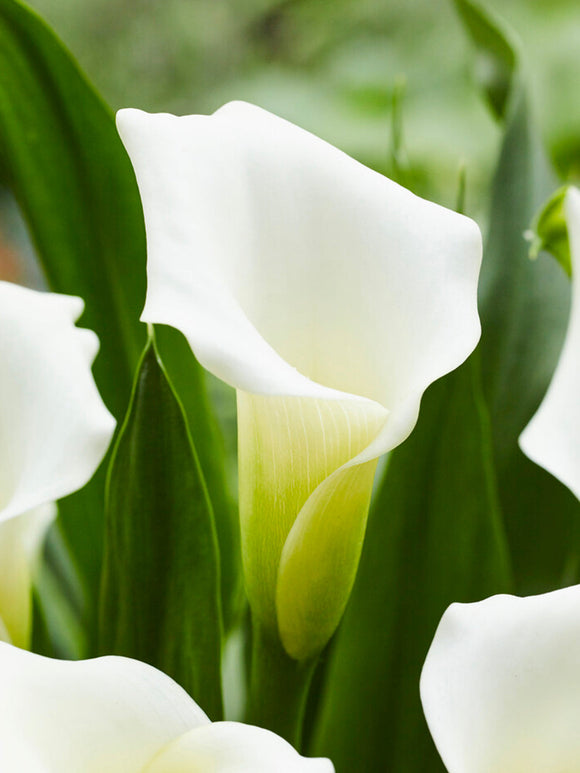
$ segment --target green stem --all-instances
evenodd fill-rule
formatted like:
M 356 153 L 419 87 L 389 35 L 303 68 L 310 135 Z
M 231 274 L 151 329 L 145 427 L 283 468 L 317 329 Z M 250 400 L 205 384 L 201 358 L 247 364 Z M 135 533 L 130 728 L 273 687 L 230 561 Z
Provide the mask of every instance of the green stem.
M 301 663 L 291 658 L 284 650 L 279 640 L 267 632 L 258 622 L 254 619 L 252 649 L 252 657 L 249 695 L 246 722 L 265 728 L 278 734 L 299 750 L 306 702 L 316 661 L 312 660 Z

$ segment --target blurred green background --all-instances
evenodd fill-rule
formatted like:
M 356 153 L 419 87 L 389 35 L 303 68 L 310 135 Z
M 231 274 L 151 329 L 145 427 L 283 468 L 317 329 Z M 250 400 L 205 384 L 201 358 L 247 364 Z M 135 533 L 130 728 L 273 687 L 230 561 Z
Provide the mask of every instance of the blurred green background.
M 282 0 L 82 0 L 31 0 L 31 5 L 55 28 L 113 109 L 128 106 L 179 113 L 210 112 L 232 98 L 255 102 L 309 129 L 375 168 L 389 171 L 392 94 L 404 77 L 404 142 L 410 166 L 409 184 L 417 191 L 448 205 L 454 202 L 459 164 L 467 164 L 468 188 L 467 209 L 477 216 L 478 191 L 485 185 L 494 162 L 499 133 L 474 84 L 474 57 L 449 0 Z M 488 0 L 487 7 L 500 13 L 521 38 L 538 121 L 553 160 L 564 178 L 580 167 L 580 98 L 577 91 L 580 80 L 580 4 L 575 0 Z

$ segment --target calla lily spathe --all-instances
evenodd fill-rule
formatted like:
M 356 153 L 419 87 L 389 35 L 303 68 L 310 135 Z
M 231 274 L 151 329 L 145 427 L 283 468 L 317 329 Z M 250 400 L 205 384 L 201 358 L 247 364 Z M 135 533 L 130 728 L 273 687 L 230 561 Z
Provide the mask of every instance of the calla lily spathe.
M 565 341 L 557 367 L 548 390 L 537 412 L 520 437 L 520 445 L 525 454 L 560 480 L 580 499 L 580 403 L 578 399 L 580 392 L 580 191 L 572 186 L 566 194 L 564 203 L 572 266 L 572 309 Z
M 201 364 L 238 391 L 240 505 L 243 555 L 247 589 L 254 616 L 298 660 L 317 654 L 333 632 L 346 604 L 358 564 L 377 458 L 406 439 L 416 422 L 421 396 L 431 382 L 458 366 L 476 346 L 480 331 L 475 298 L 482 249 L 479 230 L 472 220 L 421 199 L 309 133 L 257 107 L 243 103 L 229 103 L 210 116 L 149 115 L 132 109 L 118 113 L 118 127 L 135 169 L 144 208 L 148 245 L 148 288 L 143 320 L 175 326 L 184 333 Z
M 580 758 L 580 734 L 577 729 L 580 710 L 580 585 L 542 595 L 522 598 L 502 595 L 471 604 L 453 604 L 444 614 L 426 659 L 421 678 L 421 697 L 425 714 L 432 736 L 449 773 L 531 773 L 561 773 L 578 770 Z
M 334 768 L 328 759 L 304 759 L 289 744 L 269 731 L 233 722 L 212 723 L 184 690 L 163 673 L 141 662 L 121 657 L 109 657 L 77 662 L 52 660 L 0 643 L 0 770 L 6 771 L 57 773 L 232 773 L 333 773 Z
M 97 338 L 91 331 L 76 328 L 74 323 L 84 308 L 81 299 L 49 293 L 41 293 L 0 281 L 0 637 L 26 647 L 29 638 L 31 573 L 45 532 L 55 512 L 52 502 L 82 487 L 92 476 L 104 455 L 116 423 L 101 400 L 91 374 L 91 365 L 98 348 Z

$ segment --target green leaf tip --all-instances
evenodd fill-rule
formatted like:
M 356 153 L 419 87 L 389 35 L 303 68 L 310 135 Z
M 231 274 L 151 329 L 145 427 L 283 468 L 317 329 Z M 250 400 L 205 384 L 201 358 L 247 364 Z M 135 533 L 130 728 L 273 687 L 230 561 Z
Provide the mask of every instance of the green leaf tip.
M 155 347 L 154 338 L 150 337 L 141 358 L 127 415 L 112 455 L 107 484 L 105 546 L 101 593 L 100 648 L 103 654 L 116 654 L 140 659 L 162 670 L 181 684 L 214 720 L 223 717 L 220 672 L 222 639 L 218 548 L 211 503 L 184 412 Z
M 497 118 L 504 119 L 515 74 L 519 67 L 520 45 L 516 36 L 499 17 L 472 0 L 454 0 L 456 10 L 478 52 L 477 78 L 486 95 L 492 109 Z
M 524 233 L 524 237 L 530 242 L 529 255 L 530 259 L 535 260 L 541 251 L 549 252 L 558 262 L 568 277 L 572 277 L 572 265 L 569 239 L 565 213 L 565 199 L 569 186 L 563 186 L 554 192 L 542 206 L 535 216 L 529 230 Z

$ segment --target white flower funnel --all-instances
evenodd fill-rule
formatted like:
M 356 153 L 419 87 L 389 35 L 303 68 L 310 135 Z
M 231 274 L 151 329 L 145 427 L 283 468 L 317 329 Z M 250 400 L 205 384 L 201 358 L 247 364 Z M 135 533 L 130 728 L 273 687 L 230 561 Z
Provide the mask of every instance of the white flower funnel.
M 453 604 L 443 616 L 425 662 L 421 678 L 421 700 L 431 733 L 449 773 L 529 773 L 533 771 L 560 773 L 577 770 L 580 757 L 580 734 L 577 727 L 580 710 L 580 585 L 543 595 L 530 597 L 496 596 L 475 604 Z
M 74 322 L 82 312 L 83 302 L 78 298 L 34 291 L 0 281 L 0 522 L 65 496 L 82 487 L 93 475 L 105 453 L 116 423 L 101 400 L 91 374 L 91 365 L 98 348 L 98 340 L 93 332 L 75 327 Z
M 304 759 L 289 744 L 268 731 L 236 723 L 210 723 L 205 714 L 183 690 L 167 676 L 150 666 L 127 658 L 110 657 L 78 662 L 52 660 L 17 649 L 7 644 L 0 645 L 0 763 L 10 763 L 1 770 L 70 773 L 201 773 L 272 773 L 333 773 L 333 765 L 326 759 Z
M 523 451 L 530 459 L 546 469 L 568 487 L 580 500 L 580 403 L 578 399 L 580 392 L 580 191 L 571 187 L 566 194 L 565 210 L 572 264 L 572 309 L 566 337 L 557 367 L 546 395 L 538 410 L 520 437 L 520 445 Z
M 184 333 L 201 364 L 238 390 L 241 523 L 246 584 L 254 614 L 297 660 L 316 655 L 335 629 L 346 603 L 358 562 L 377 457 L 405 440 L 416 422 L 421 396 L 431 382 L 458 366 L 476 346 L 480 330 L 475 301 L 481 253 L 480 231 L 471 220 L 423 200 L 302 129 L 247 103 L 230 103 L 210 116 L 149 115 L 132 109 L 118 112 L 118 127 L 135 169 L 144 208 L 148 245 L 148 290 L 143 320 L 175 326 Z

